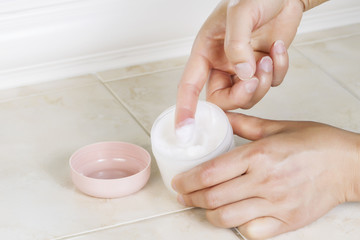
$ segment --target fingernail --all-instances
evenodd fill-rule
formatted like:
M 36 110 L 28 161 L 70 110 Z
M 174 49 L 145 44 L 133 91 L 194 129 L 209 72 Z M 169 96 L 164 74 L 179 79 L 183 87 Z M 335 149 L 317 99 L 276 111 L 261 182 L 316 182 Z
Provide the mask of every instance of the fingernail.
M 285 45 L 283 41 L 281 40 L 277 40 L 274 44 L 274 48 L 276 53 L 280 54 L 284 54 L 286 51 Z
M 253 93 L 256 89 L 258 85 L 258 79 L 254 78 L 250 80 L 245 83 L 245 88 L 248 93 Z
M 185 206 L 186 206 L 185 202 L 182 196 L 183 195 L 178 195 L 177 197 L 177 201 L 181 204 Z
M 273 63 L 272 59 L 268 56 L 266 56 L 261 59 L 259 64 L 261 69 L 267 73 L 271 72 L 273 69 Z
M 195 119 L 191 118 L 187 118 L 189 119 L 186 119 L 178 125 L 181 127 L 176 128 L 175 133 L 176 137 L 179 142 L 179 143 L 184 144 L 189 143 L 192 138 L 193 138 L 195 130 Z
M 246 63 L 242 63 L 235 65 L 235 71 L 238 77 L 242 80 L 250 80 L 254 73 L 254 70 L 249 63 L 245 62 Z

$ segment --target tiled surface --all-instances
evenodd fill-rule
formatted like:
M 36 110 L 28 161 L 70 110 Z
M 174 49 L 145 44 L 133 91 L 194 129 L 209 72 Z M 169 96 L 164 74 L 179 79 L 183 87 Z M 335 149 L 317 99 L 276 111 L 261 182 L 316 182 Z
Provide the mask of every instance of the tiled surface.
M 106 71 L 97 73 L 97 74 L 101 80 L 105 82 L 110 81 L 137 76 L 141 76 L 141 75 L 153 73 L 160 72 L 167 70 L 170 70 L 183 67 L 186 62 L 187 58 L 188 57 L 179 57 L 179 58 L 168 60 L 158 61 L 156 62 L 139 65 L 132 66 L 124 68 L 111 70 Z
M 68 160 L 71 154 L 80 147 L 94 142 L 111 140 L 132 142 L 144 147 L 150 151 L 150 142 L 147 134 L 115 99 L 101 83 L 94 83 L 69 89 L 56 91 L 52 89 L 49 93 L 32 96 L 16 98 L 15 100 L 0 103 L 1 114 L 0 125 L 2 126 L 0 142 L 0 157 L 1 161 L 0 176 L 0 204 L 1 208 L 0 229 L 0 235 L 2 239 L 47 239 L 66 235 L 149 216 L 176 210 L 183 208 L 168 193 L 161 181 L 155 161 L 152 165 L 152 176 L 143 190 L 131 196 L 119 199 L 109 200 L 98 199 L 86 196 L 77 191 L 71 182 L 69 173 Z
M 78 86 L 82 86 L 92 84 L 98 82 L 98 80 L 95 76 L 89 75 L 85 75 L 67 79 L 63 79 L 55 81 L 21 87 L 0 91 L 0 102 L 13 100 L 17 98 L 28 96 L 33 96 L 51 92 L 56 91 L 74 88 Z
M 105 239 L 109 240 L 126 239 L 134 239 L 149 240 L 160 239 L 183 240 L 196 240 L 200 239 L 215 240 L 223 239 L 234 240 L 238 239 L 234 233 L 229 229 L 214 228 L 206 219 L 205 216 L 204 211 L 200 209 L 193 209 L 187 211 L 170 215 L 159 217 L 149 220 L 142 221 L 137 223 L 122 226 L 110 230 L 102 231 L 86 235 L 75 237 L 74 240 L 92 240 Z
M 359 100 L 357 99 L 343 88 L 335 81 L 305 57 L 296 50 L 292 48 L 290 52 L 291 63 L 287 74 L 281 86 L 271 89 L 265 97 L 255 106 L 249 110 L 239 110 L 239 112 L 264 118 L 276 119 L 299 120 L 308 120 L 321 122 L 344 128 L 349 130 L 360 131 L 360 113 Z
M 167 108 L 175 104 L 176 99 L 175 98 L 177 90 L 177 83 L 179 82 L 183 69 L 183 68 L 151 74 L 143 76 L 136 77 L 105 83 L 139 121 L 149 133 L 150 132 L 152 124 L 158 115 Z
M 287 240 L 310 239 L 308 240 L 316 239 L 337 240 L 341 239 L 352 240 L 358 240 L 360 235 L 360 207 L 358 203 L 345 203 L 347 204 L 340 205 L 329 212 L 324 216 L 313 223 L 299 230 L 283 234 L 273 238 L 270 240 Z
M 302 45 L 295 47 L 298 49 L 314 63 L 326 72 L 360 100 L 360 73 L 359 69 L 360 37 L 360 31 L 358 34 L 342 39 L 332 39 L 328 41 L 320 42 L 312 44 Z M 356 26 L 360 29 L 360 23 Z
M 128 68 L 115 70 L 22 88 L 0 91 L 0 159 L 2 166 L 0 170 L 0 239 L 75 239 L 79 240 L 108 239 L 237 239 L 230 230 L 213 227 L 205 220 L 203 211 L 198 209 L 187 210 L 178 205 L 162 184 L 154 158 L 152 165 L 152 175 L 145 188 L 133 195 L 124 198 L 108 200 L 89 197 L 76 190 L 71 182 L 68 166 L 68 158 L 77 148 L 93 142 L 114 140 L 131 142 L 142 146 L 150 151 L 149 133 L 153 122 L 160 112 L 175 103 L 176 89 L 186 58 L 146 64 Z M 251 110 L 240 110 L 245 113 L 271 119 L 313 120 L 360 132 L 360 111 L 358 67 L 359 36 L 358 25 L 345 28 L 299 36 L 290 51 L 290 68 L 284 83 L 279 87 L 271 89 L 265 98 Z M 279 236 L 273 239 L 358 239 L 360 226 L 360 203 L 347 203 L 339 206 L 314 223 L 296 231 Z M 237 138 L 237 144 L 245 142 Z
M 111 90 L 138 120 L 148 132 L 150 132 L 152 124 L 159 114 L 169 107 L 176 103 L 177 86 L 184 68 L 175 69 L 143 76 L 136 77 L 105 83 Z M 200 96 L 201 99 L 205 99 L 204 90 Z

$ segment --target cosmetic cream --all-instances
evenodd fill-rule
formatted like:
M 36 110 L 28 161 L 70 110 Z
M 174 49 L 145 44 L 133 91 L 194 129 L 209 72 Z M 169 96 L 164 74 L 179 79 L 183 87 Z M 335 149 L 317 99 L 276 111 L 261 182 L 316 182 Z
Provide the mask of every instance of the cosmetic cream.
M 212 159 L 230 150 L 234 145 L 233 130 L 225 113 L 217 106 L 211 103 L 203 101 L 199 101 L 197 105 L 197 110 L 195 116 L 195 121 L 191 121 L 180 129 L 180 137 L 179 131 L 175 132 L 174 122 L 175 114 L 175 106 L 173 106 L 163 112 L 155 121 L 151 130 L 151 136 L 152 150 L 157 162 L 164 183 L 169 190 L 175 192 L 171 187 L 171 182 L 174 176 L 180 173 L 188 170 L 204 162 Z M 182 135 L 186 135 L 185 141 Z

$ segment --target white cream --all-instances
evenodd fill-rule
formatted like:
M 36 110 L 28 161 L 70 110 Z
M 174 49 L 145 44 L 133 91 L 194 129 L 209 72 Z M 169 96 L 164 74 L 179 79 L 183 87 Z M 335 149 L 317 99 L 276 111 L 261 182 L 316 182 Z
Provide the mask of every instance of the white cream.
M 191 122 L 180 129 L 180 133 L 174 129 L 175 106 L 164 111 L 157 119 L 152 127 L 151 134 L 152 149 L 160 170 L 165 185 L 171 190 L 171 181 L 173 177 L 179 173 L 186 171 L 229 150 L 233 147 L 233 134 L 231 126 L 226 115 L 220 108 L 213 104 L 203 101 L 199 101 L 197 107 L 195 118 L 195 122 Z M 193 130 L 192 134 L 188 132 Z M 183 136 L 185 136 L 185 142 Z

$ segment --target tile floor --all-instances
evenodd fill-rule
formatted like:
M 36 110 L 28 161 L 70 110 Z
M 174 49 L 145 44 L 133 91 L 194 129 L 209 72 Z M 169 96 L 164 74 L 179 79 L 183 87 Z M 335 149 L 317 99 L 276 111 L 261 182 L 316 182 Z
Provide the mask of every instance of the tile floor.
M 157 166 L 153 158 L 151 178 L 145 187 L 137 193 L 120 199 L 99 199 L 86 196 L 75 189 L 70 178 L 68 160 L 71 154 L 80 147 L 93 142 L 114 140 L 131 142 L 142 146 L 151 152 L 149 134 L 152 123 L 161 111 L 175 103 L 176 87 L 181 75 L 186 58 L 176 59 L 109 71 L 36 85 L 0 91 L 1 127 L 0 136 L 0 214 L 0 239 L 73 239 L 79 240 L 104 239 L 240 239 L 233 231 L 214 227 L 207 222 L 201 209 L 187 209 L 178 204 L 162 184 Z M 275 119 L 313 120 L 330 124 L 360 133 L 360 81 L 359 76 L 360 24 L 351 26 L 298 36 L 290 50 L 290 69 L 284 82 L 279 88 L 273 88 L 261 102 L 250 110 L 242 111 L 256 116 Z M 360 203 L 348 203 L 339 206 L 314 223 L 296 231 L 278 236 L 273 239 L 360 239 Z M 237 138 L 237 144 L 243 144 L 243 140 Z

